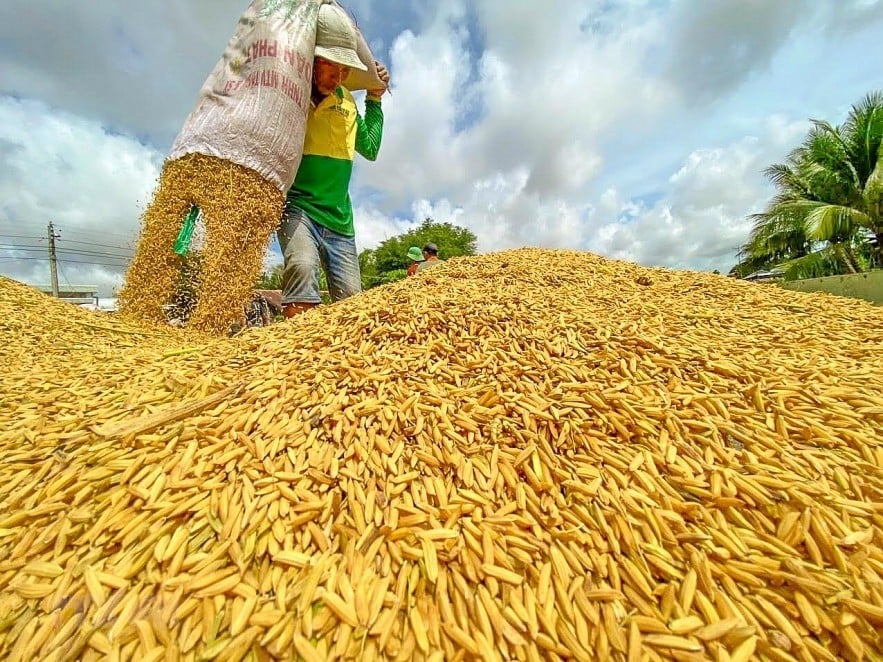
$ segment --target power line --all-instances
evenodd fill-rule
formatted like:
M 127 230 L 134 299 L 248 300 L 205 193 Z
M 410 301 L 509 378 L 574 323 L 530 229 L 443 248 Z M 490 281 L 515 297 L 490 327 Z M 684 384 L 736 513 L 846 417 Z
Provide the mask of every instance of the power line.
M 0 260 L 17 261 L 36 260 L 41 261 L 45 261 L 49 258 L 42 257 L 20 256 L 0 256 Z
M 134 251 L 129 247 L 95 243 L 89 242 L 84 242 L 69 240 L 65 240 L 61 241 L 57 241 L 56 244 L 58 250 L 67 250 L 71 251 L 76 250 L 86 250 L 77 248 L 65 249 L 60 246 L 60 244 L 74 243 L 89 246 L 124 251 L 131 254 Z M 41 246 L 26 245 L 6 244 L 2 244 L 1 246 L 7 248 L 30 248 L 40 250 L 45 250 L 45 247 Z
M 92 251 L 76 249 L 58 248 L 59 253 L 65 253 L 77 255 L 91 255 L 127 259 L 133 256 L 132 252 L 126 255 L 117 254 L 100 251 Z
M 0 250 L 45 251 L 47 247 L 30 244 L 0 243 Z M 106 251 L 93 251 L 86 248 L 80 248 L 76 247 L 70 248 L 66 248 L 60 244 L 69 242 L 56 242 L 56 249 L 60 252 L 64 251 L 72 253 L 91 253 L 103 255 L 119 255 L 119 253 L 113 253 Z M 107 247 L 112 250 L 117 251 L 121 251 L 127 257 L 134 254 L 134 250 L 122 247 Z M 87 244 L 92 246 L 103 247 L 104 245 Z M 86 242 L 78 242 L 86 244 Z
M 129 240 L 133 238 L 133 234 L 122 233 L 100 230 L 85 230 L 77 228 L 70 228 L 63 231 L 67 234 L 71 234 L 86 236 L 97 234 L 119 237 Z M 137 235 L 136 231 L 135 235 Z
M 98 260 L 88 261 L 82 261 L 66 259 L 62 261 L 67 264 L 82 264 L 98 266 L 115 267 L 122 268 L 128 266 L 128 261 L 121 261 L 118 263 L 103 262 Z M 0 260 L 13 261 L 47 261 L 50 259 L 46 257 L 26 257 L 0 256 Z
M 73 289 L 73 287 L 70 282 L 60 264 L 59 263 L 58 267 L 66 283 L 69 288 Z
M 85 230 L 77 228 L 65 228 L 63 231 L 65 236 L 71 234 L 78 236 L 85 237 L 97 235 L 114 237 L 118 237 L 127 241 L 133 241 L 137 236 L 139 232 L 129 233 L 123 233 L 100 230 Z M 0 227 L 3 232 L 0 232 L 0 237 L 13 238 L 21 238 L 45 240 L 46 236 L 18 234 L 14 232 L 15 225 L 10 223 L 10 229 L 14 233 L 7 234 L 4 228 Z M 66 241 L 76 241 L 71 238 Z M 75 240 L 80 243 L 84 243 L 79 240 Z
M 68 243 L 83 244 L 97 247 L 101 247 L 115 249 L 126 250 L 130 250 L 130 247 L 115 245 L 104 244 L 82 241 L 66 239 L 65 238 L 64 243 Z
M 65 254 L 84 256 L 95 256 L 117 258 L 126 260 L 132 257 L 134 253 L 122 254 L 110 253 L 102 251 L 91 251 L 80 249 L 75 249 L 60 247 L 56 244 L 56 252 L 58 255 Z M 41 253 L 45 251 L 45 247 L 8 245 L 0 245 L 0 251 L 19 252 L 39 252 Z
M 56 226 L 56 230 L 62 231 L 65 236 L 73 234 L 73 235 L 83 237 L 91 237 L 99 235 L 99 239 L 106 237 L 118 237 L 126 241 L 132 241 L 136 239 L 138 235 L 138 230 L 129 233 L 108 231 L 101 229 L 96 229 L 66 228 L 60 229 Z M 0 237 L 13 238 L 24 238 L 31 239 L 46 240 L 45 236 L 38 235 L 22 234 L 16 231 L 21 228 L 16 227 L 16 224 L 8 223 L 8 229 L 0 225 Z M 66 239 L 66 241 L 81 243 L 92 243 L 73 239 Z
M 124 268 L 128 266 L 128 262 L 117 263 L 113 263 L 94 261 L 89 261 L 67 260 L 67 259 L 62 261 L 66 264 L 81 264 L 97 266 L 119 268 Z
M 7 240 L 16 239 L 42 242 L 48 238 L 48 247 L 32 244 L 0 243 L 0 253 L 7 253 L 0 256 L 1 261 L 49 261 L 53 296 L 58 296 L 58 271 L 61 264 L 85 265 L 117 271 L 127 268 L 134 254 L 132 249 L 118 245 L 73 239 L 66 239 L 61 242 L 56 241 L 62 238 L 52 220 L 47 227 L 47 237 L 16 233 L 1 233 L 0 237 Z M 89 232 L 74 229 L 64 231 L 88 237 Z M 132 239 L 131 235 L 108 232 L 103 234 L 124 237 L 128 240 Z M 48 249 L 48 258 L 35 255 L 44 252 Z M 70 286 L 66 274 L 62 269 L 62 276 Z M 63 244 L 74 244 L 76 247 L 68 247 Z

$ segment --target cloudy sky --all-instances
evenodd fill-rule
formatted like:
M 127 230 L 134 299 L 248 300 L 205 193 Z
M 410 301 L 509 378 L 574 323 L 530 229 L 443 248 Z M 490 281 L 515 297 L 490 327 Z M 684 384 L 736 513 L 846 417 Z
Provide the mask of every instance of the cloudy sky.
M 728 271 L 749 230 L 746 216 L 761 209 L 771 193 L 762 168 L 780 159 L 803 138 L 809 117 L 842 122 L 851 104 L 883 84 L 883 0 L 347 0 L 377 58 L 388 64 L 393 80 L 392 95 L 384 98 L 386 129 L 378 162 L 358 161 L 352 187 L 359 247 L 367 249 L 429 217 L 469 227 L 478 237 L 480 251 L 526 246 L 579 248 L 648 265 Z M 119 284 L 162 163 L 205 78 L 224 49 L 247 0 L 153 0 L 149 2 L 32 0 L 0 3 L 0 273 L 35 284 L 49 283 L 46 226 L 52 220 L 59 235 L 60 284 L 98 284 L 105 297 Z

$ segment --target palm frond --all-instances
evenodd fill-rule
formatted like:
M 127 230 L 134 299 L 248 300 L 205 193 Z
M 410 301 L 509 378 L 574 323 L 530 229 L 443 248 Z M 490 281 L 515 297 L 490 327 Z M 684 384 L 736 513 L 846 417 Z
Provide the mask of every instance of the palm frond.
M 839 191 L 848 191 L 861 186 L 861 180 L 855 166 L 851 163 L 849 149 L 840 130 L 824 121 L 813 120 L 813 125 L 805 139 L 802 165 L 809 168 L 812 175 L 818 180 L 816 185 Z
M 868 212 L 871 220 L 867 227 L 875 233 L 883 232 L 883 148 L 878 153 L 876 164 L 873 171 L 869 176 L 865 184 L 863 195 L 865 208 Z
M 782 278 L 786 281 L 800 280 L 810 278 L 816 278 L 845 272 L 836 254 L 832 247 L 826 247 L 819 250 L 800 257 L 786 261 L 778 265 L 782 270 Z
M 883 136 L 883 91 L 874 91 L 865 96 L 861 101 L 853 106 L 842 128 L 848 144 L 851 159 L 858 169 L 863 180 L 868 177 L 875 167 Z
M 860 229 L 870 227 L 871 220 L 869 216 L 861 211 L 852 207 L 830 204 L 823 202 L 804 200 L 782 204 L 779 208 L 783 214 L 794 214 L 803 218 L 804 226 L 808 237 L 815 241 L 841 241 L 851 237 Z
M 878 237 L 883 237 L 883 90 L 870 94 L 852 108 L 848 118 L 842 125 L 836 126 L 825 120 L 813 120 L 804 140 L 788 154 L 784 162 L 772 165 L 763 172 L 775 186 L 775 193 L 764 211 L 749 217 L 753 227 L 744 249 L 749 258 L 769 266 L 782 262 L 794 263 L 792 273 L 807 273 L 827 269 L 830 274 L 863 269 L 861 257 L 868 244 L 865 232 L 870 229 Z M 883 249 L 871 248 L 871 253 L 883 261 Z
M 777 260 L 806 253 L 808 241 L 802 219 L 797 215 L 780 212 L 778 207 L 773 210 L 750 216 L 753 225 L 745 250 L 752 257 L 756 259 Z
M 792 184 L 796 178 L 796 174 L 791 166 L 787 164 L 773 164 L 765 169 L 762 173 L 778 187 L 783 188 L 792 188 Z

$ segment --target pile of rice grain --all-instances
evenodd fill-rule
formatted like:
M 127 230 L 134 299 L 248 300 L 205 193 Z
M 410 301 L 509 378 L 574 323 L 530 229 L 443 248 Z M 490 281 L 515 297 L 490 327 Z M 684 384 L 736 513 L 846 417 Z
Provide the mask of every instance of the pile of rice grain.
M 85 334 L 75 355 L 46 346 L 52 334 L 75 342 L 83 322 L 55 313 L 63 305 L 44 298 L 47 317 L 26 306 L 29 324 L 8 325 L 3 358 L 43 353 L 40 362 L 14 362 L 0 383 L 0 656 L 7 659 L 370 659 L 857 660 L 883 657 L 883 309 L 841 298 L 796 293 L 698 273 L 646 269 L 581 253 L 524 249 L 450 262 L 415 277 L 226 341 L 107 323 L 105 334 Z M 20 289 L 0 280 L 2 320 L 12 317 Z

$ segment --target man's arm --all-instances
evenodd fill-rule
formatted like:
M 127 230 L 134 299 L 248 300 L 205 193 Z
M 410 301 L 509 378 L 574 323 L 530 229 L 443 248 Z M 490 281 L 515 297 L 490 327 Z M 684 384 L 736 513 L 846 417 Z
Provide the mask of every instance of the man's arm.
M 375 62 L 379 80 L 384 84 L 384 88 L 368 90 L 365 105 L 365 116 L 363 120 L 357 113 L 356 120 L 357 124 L 356 143 L 355 147 L 357 152 L 370 161 L 376 160 L 381 144 L 383 124 L 383 113 L 381 105 L 381 98 L 388 87 L 390 78 L 387 70 L 380 62 Z
M 355 150 L 369 161 L 375 161 L 379 152 L 382 137 L 383 121 L 383 114 L 380 98 L 373 98 L 369 95 L 365 102 L 365 115 L 364 120 L 360 115 L 356 117 L 357 126 Z

